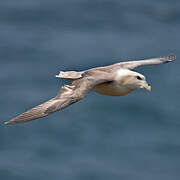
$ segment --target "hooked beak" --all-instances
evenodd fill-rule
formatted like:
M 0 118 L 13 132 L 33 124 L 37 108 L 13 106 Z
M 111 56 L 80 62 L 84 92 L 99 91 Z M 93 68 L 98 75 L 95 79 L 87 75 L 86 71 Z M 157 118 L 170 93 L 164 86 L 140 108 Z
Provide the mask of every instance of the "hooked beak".
M 144 82 L 143 86 L 142 84 L 142 88 L 144 88 L 148 90 L 149 91 L 153 90 L 152 89 L 152 88 L 147 82 Z

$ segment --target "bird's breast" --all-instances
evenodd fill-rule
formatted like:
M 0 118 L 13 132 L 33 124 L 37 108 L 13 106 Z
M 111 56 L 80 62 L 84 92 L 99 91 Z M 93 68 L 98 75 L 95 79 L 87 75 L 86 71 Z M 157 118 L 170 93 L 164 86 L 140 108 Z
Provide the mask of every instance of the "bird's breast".
M 93 90 L 94 91 L 101 94 L 112 96 L 122 96 L 127 94 L 131 92 L 133 90 L 131 89 L 130 89 L 122 85 L 117 84 L 117 82 L 115 81 L 111 82 L 108 82 L 100 84 L 94 87 Z

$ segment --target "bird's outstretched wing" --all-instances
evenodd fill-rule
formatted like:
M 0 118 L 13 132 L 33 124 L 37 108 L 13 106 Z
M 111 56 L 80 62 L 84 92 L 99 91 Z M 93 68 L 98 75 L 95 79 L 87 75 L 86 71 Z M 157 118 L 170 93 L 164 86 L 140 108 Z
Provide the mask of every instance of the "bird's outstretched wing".
M 106 72 L 98 71 L 87 71 L 83 74 L 82 78 L 75 80 L 69 85 L 64 85 L 61 89 L 57 96 L 48 101 L 33 108 L 23 113 L 18 116 L 7 122 L 4 123 L 7 124 L 12 124 L 25 122 L 40 118 L 48 115 L 52 113 L 60 110 L 82 99 L 87 96 L 88 92 L 95 86 L 98 84 L 109 81 L 112 81 L 114 77 L 113 76 L 113 75 Z
M 116 65 L 122 67 L 122 68 L 131 69 L 131 70 L 139 66 L 150 65 L 157 65 L 171 62 L 175 60 L 176 58 L 177 57 L 173 54 L 169 54 L 171 55 L 163 57 L 148 59 L 144 60 L 134 61 L 123 62 L 115 64 Z

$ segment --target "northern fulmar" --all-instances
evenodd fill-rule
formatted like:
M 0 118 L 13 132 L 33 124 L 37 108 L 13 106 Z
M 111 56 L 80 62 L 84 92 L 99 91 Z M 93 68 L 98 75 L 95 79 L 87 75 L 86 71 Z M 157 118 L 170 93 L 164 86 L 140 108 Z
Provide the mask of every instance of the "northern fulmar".
M 175 55 L 171 54 L 168 56 L 162 57 L 143 60 L 122 62 L 107 66 L 94 68 L 79 72 L 75 71 L 70 71 L 64 72 L 60 71 L 59 75 L 55 76 L 59 78 L 64 78 L 70 80 L 71 83 L 68 85 L 64 85 L 61 89 L 57 96 L 44 103 L 37 106 L 25 112 L 5 123 L 6 124 L 12 124 L 25 122 L 40 118 L 65 108 L 70 105 L 84 98 L 88 95 L 89 91 L 94 91 L 101 94 L 112 96 L 122 96 L 127 94 L 135 90 L 144 88 L 151 92 L 151 87 L 146 81 L 145 76 L 139 73 L 131 70 L 137 67 L 147 65 L 157 65 L 166 63 L 174 61 L 176 59 Z

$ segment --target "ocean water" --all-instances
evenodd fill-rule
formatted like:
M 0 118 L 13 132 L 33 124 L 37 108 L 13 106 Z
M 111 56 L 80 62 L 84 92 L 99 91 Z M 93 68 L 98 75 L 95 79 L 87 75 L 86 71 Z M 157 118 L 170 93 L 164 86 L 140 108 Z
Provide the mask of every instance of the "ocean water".
M 1 109 L 0 126 L 0 180 L 37 180 L 41 178 L 45 180 L 120 180 L 180 180 L 180 174 L 180 92 L 180 64 L 179 57 L 180 37 L 179 33 L 180 29 L 180 4 L 179 0 L 169 1 L 155 0 L 149 1 L 137 0 L 133 1 L 103 0 L 75 0 L 62 1 L 54 0 L 8 0 L 0 2 L 0 105 Z M 62 84 L 66 82 L 54 77 L 61 70 L 82 70 L 98 66 L 108 65 L 121 61 L 163 56 L 173 53 L 178 57 L 175 62 L 159 66 L 140 67 L 136 70 L 145 75 L 148 81 L 152 86 L 152 93 L 144 90 L 139 90 L 123 97 L 110 97 L 97 94 L 93 92 L 85 99 L 61 111 L 44 118 L 26 123 L 6 127 L 3 123 L 28 109 L 49 99 L 57 94 Z

